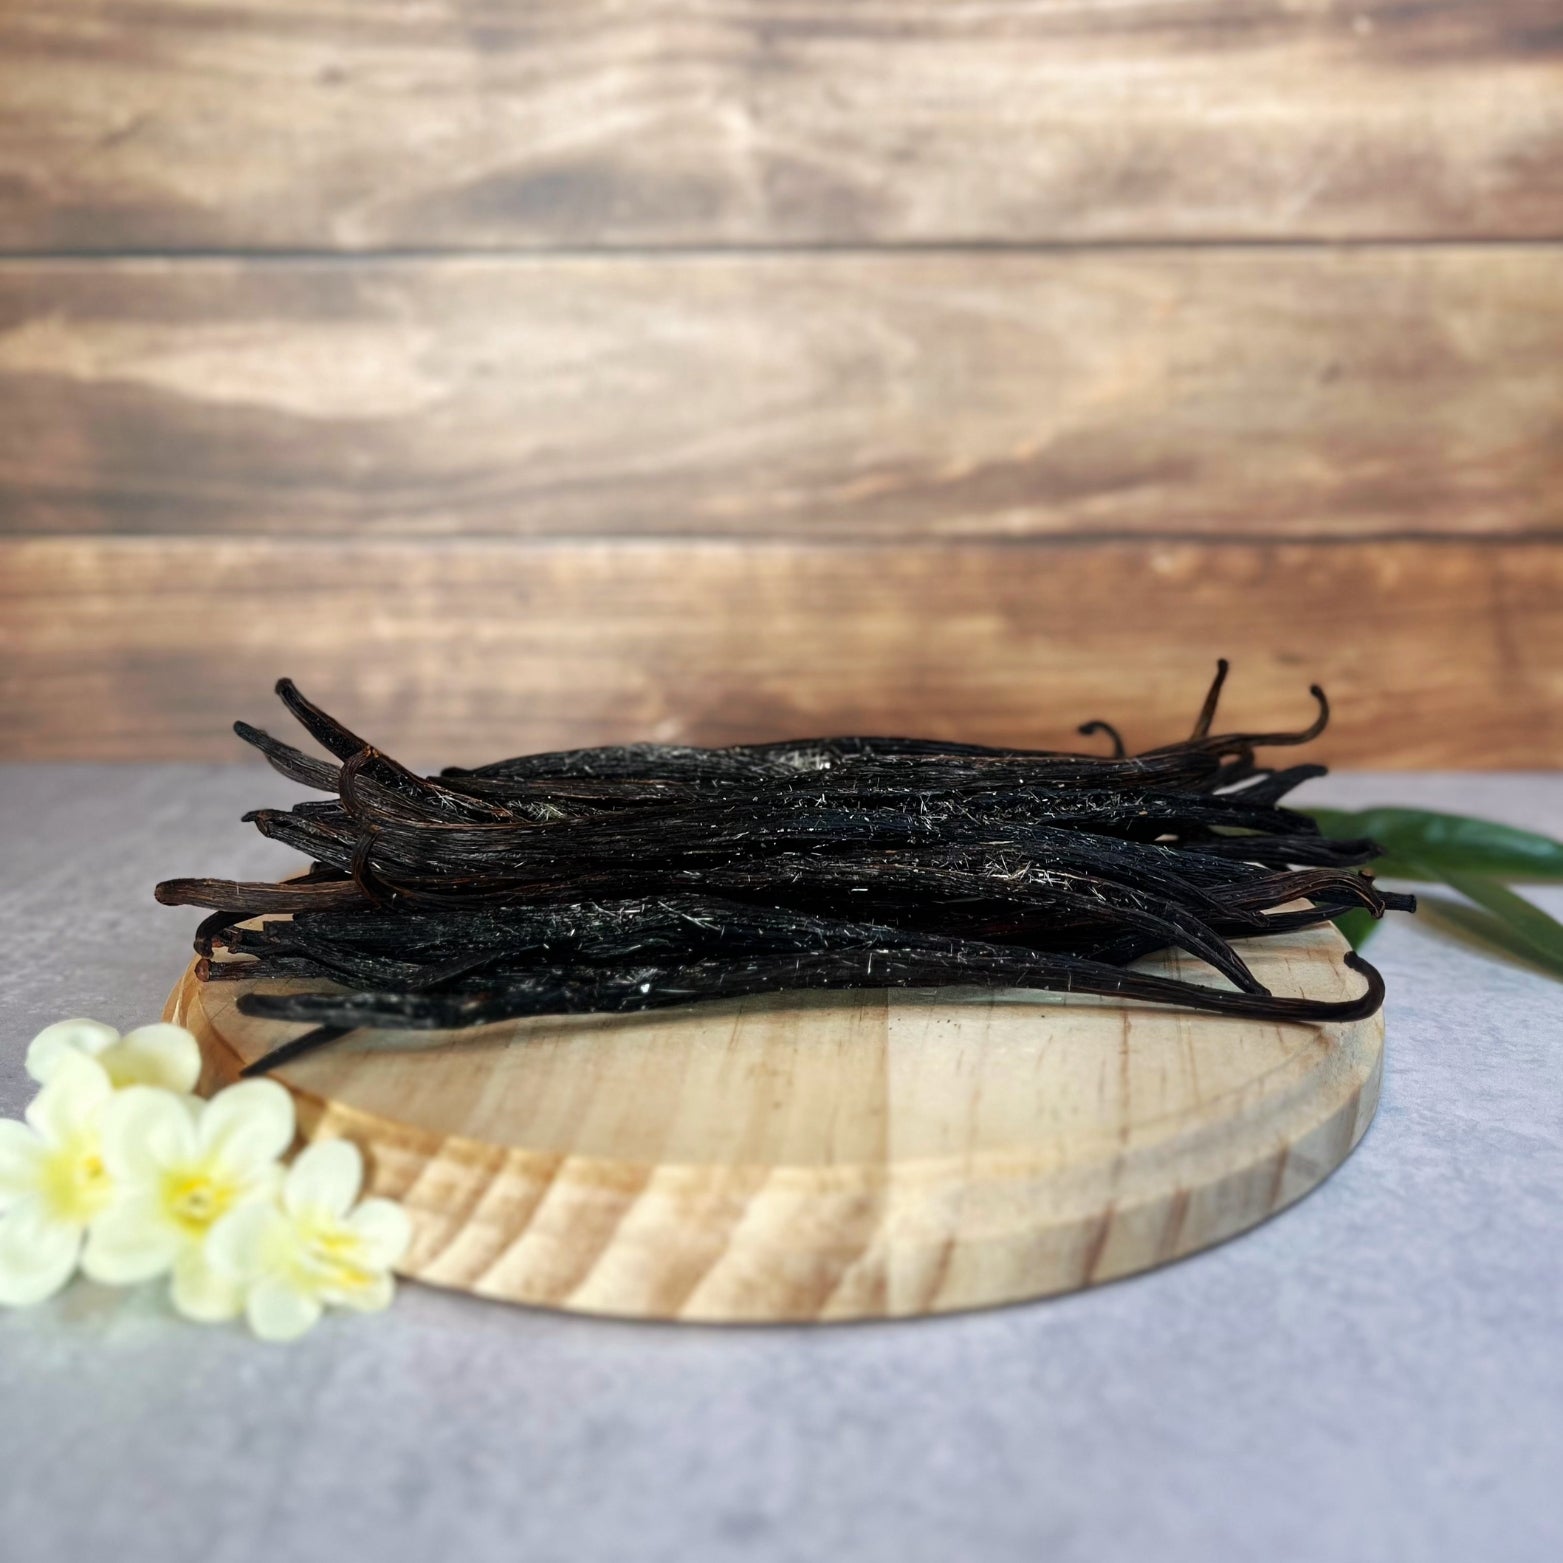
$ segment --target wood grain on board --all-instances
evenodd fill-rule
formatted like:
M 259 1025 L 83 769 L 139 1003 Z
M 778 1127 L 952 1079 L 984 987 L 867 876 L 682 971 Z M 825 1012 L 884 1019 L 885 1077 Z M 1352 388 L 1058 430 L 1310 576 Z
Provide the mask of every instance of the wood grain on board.
M 505 245 L 857 243 L 1262 238 L 1563 236 L 1563 30 L 1554 0 L 1298 0 L 1015 0 L 996 6 L 932 0 L 652 0 L 626 7 L 609 0 L 446 0 L 214 5 L 208 0 L 14 0 L 0 11 L 0 246 L 14 249 L 459 247 Z
M 284 539 L 36 539 L 0 543 L 0 742 L 10 757 L 235 759 L 244 753 L 227 730 L 233 717 L 287 729 L 269 687 L 284 672 L 370 738 L 415 763 L 470 763 L 534 749 L 634 739 L 723 742 L 836 731 L 906 731 L 994 742 L 1078 747 L 1072 725 L 1097 716 L 1117 722 L 1138 747 L 1183 736 L 1218 655 L 1236 662 L 1223 721 L 1267 729 L 1309 717 L 1308 682 L 1320 680 L 1335 700 L 1337 720 L 1309 757 L 1370 766 L 1544 767 L 1563 764 L 1563 544 L 1547 542 L 1203 543 L 1059 543 L 890 546 L 739 543 L 303 542 Z
M 14 532 L 391 534 L 652 534 L 909 538 L 1073 533 L 1336 535 L 1563 531 L 1563 247 L 1374 248 L 1329 253 L 1231 249 L 1099 253 L 572 257 L 330 262 L 12 262 L 0 272 L 0 528 Z
M 623 1016 L 542 1017 L 452 1033 L 360 1032 L 279 1070 L 309 1138 L 350 1137 L 366 1152 L 372 1191 L 401 1200 L 415 1232 L 404 1274 L 511 1301 L 638 1317 L 723 1321 L 822 1320 L 938 1313 L 1072 1290 L 1183 1256 L 1253 1225 L 1308 1191 L 1347 1156 L 1372 1119 L 1379 1089 L 1383 1016 L 1336 1026 L 1273 1024 L 1056 995 L 946 991 L 774 995 Z M 298 1031 L 236 1013 L 237 983 L 200 984 L 187 974 L 170 998 L 166 1017 L 194 1029 L 206 1052 L 208 1089 Z M 1330 927 L 1253 946 L 1253 970 L 1274 991 L 1332 1000 L 1360 994 L 1363 980 L 1341 966 L 1344 940 Z M 1209 974 L 1196 960 L 1164 955 L 1156 968 L 1198 982 Z

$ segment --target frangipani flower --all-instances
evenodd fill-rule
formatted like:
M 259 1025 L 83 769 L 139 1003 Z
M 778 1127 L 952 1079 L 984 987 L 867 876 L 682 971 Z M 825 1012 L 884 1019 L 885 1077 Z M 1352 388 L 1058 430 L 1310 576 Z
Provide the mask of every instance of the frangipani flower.
M 92 1279 L 109 1284 L 135 1283 L 172 1272 L 172 1303 L 187 1317 L 215 1321 L 246 1313 L 258 1336 L 290 1340 L 312 1327 L 327 1304 L 368 1312 L 385 1307 L 394 1292 L 390 1270 L 406 1250 L 410 1227 L 401 1207 L 379 1198 L 356 1205 L 364 1168 L 357 1148 L 342 1140 L 307 1148 L 286 1174 L 280 1162 L 296 1135 L 292 1097 L 272 1080 L 243 1081 L 205 1102 L 193 1095 L 202 1064 L 198 1043 L 186 1029 L 163 1023 L 121 1034 L 98 1022 L 78 1018 L 44 1028 L 28 1047 L 26 1069 L 42 1087 L 20 1122 L 0 1119 L 0 1304 L 19 1306 L 42 1301 L 62 1288 L 79 1264 Z
M 40 1085 L 49 1085 L 64 1058 L 81 1054 L 98 1060 L 115 1089 L 135 1085 L 157 1086 L 181 1094 L 193 1091 L 200 1073 L 201 1057 L 196 1039 L 187 1029 L 163 1022 L 138 1028 L 122 1036 L 114 1028 L 90 1019 L 74 1019 L 57 1022 L 45 1028 L 30 1043 L 26 1057 L 26 1070 Z
M 284 1176 L 278 1160 L 295 1138 L 293 1098 L 275 1081 L 253 1080 L 233 1085 L 206 1102 L 149 1086 L 133 1086 L 116 1094 L 102 1112 L 102 1157 L 114 1185 L 114 1200 L 94 1221 L 82 1259 L 83 1270 L 92 1280 L 127 1285 L 172 1271 L 172 1299 L 179 1312 L 197 1320 L 233 1318 L 242 1307 L 242 1291 L 230 1278 L 211 1270 L 204 1245 L 215 1224 L 242 1205 L 273 1200 Z
M 114 1189 L 101 1152 L 99 1120 L 113 1092 L 108 1073 L 86 1052 L 74 1052 L 57 1060 L 48 1083 L 27 1108 L 24 1122 L 0 1119 L 0 1304 L 23 1306 L 42 1301 L 57 1292 L 74 1273 L 87 1228 L 109 1203 Z
M 207 1248 L 212 1267 L 245 1289 L 245 1313 L 256 1336 L 272 1341 L 292 1340 L 313 1327 L 327 1304 L 365 1312 L 386 1308 L 395 1290 L 389 1270 L 401 1259 L 409 1243 L 409 1221 L 399 1204 L 375 1197 L 353 1207 L 361 1187 L 364 1163 L 356 1146 L 345 1140 L 326 1140 L 308 1146 L 287 1172 L 280 1202 L 248 1205 L 231 1213 L 214 1227 Z

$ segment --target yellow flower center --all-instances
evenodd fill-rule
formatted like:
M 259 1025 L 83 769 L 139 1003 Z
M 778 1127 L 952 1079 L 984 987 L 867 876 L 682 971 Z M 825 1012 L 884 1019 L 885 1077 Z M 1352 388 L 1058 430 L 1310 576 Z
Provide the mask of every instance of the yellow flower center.
M 112 1192 L 112 1184 L 94 1140 L 81 1137 L 56 1149 L 45 1158 L 41 1170 L 41 1187 L 50 1210 L 57 1221 L 83 1225 L 92 1220 L 107 1204 Z
M 234 1203 L 238 1190 L 232 1183 L 215 1178 L 205 1171 L 184 1171 L 170 1173 L 164 1187 L 165 1207 L 171 1219 L 193 1238 L 200 1238 Z
M 376 1283 L 376 1272 L 364 1263 L 361 1241 L 353 1231 L 336 1221 L 314 1220 L 300 1227 L 301 1268 L 313 1285 L 343 1292 L 367 1289 Z

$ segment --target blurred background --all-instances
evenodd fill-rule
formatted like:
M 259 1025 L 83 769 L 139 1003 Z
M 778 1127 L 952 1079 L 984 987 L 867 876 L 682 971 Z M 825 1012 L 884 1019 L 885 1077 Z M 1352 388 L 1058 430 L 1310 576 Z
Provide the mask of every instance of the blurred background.
M 1286 726 L 1309 717 L 1308 682 L 1324 682 L 1338 710 L 1322 758 L 1380 767 L 1551 767 L 1563 762 L 1563 17 L 1556 1 L 1088 0 L 812 0 L 266 0 L 8 0 L 0 13 L 0 749 L 7 758 L 243 759 L 232 717 L 278 726 L 269 684 L 283 672 L 369 737 L 423 765 L 628 738 L 719 742 L 836 730 L 911 731 L 997 742 L 1072 746 L 1081 719 L 1109 717 L 1138 745 L 1183 734 L 1219 654 L 1235 660 L 1227 720 Z

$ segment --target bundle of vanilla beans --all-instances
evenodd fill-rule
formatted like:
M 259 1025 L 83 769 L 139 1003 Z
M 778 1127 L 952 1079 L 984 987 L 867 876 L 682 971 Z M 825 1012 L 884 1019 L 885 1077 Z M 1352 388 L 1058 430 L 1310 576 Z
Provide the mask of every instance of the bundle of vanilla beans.
M 456 1028 L 525 1015 L 628 1011 L 781 990 L 957 986 L 1068 990 L 1276 1020 L 1341 1021 L 1373 1014 L 1384 997 L 1379 973 L 1352 954 L 1344 958 L 1367 982 L 1362 996 L 1337 1003 L 1269 993 L 1232 942 L 1303 929 L 1353 908 L 1412 910 L 1412 898 L 1380 891 L 1359 868 L 1379 852 L 1373 842 L 1332 840 L 1279 800 L 1323 766 L 1261 767 L 1258 750 L 1306 743 L 1324 729 L 1329 709 L 1319 688 L 1317 720 L 1300 732 L 1211 734 L 1226 667 L 1223 662 L 1187 741 L 1129 756 L 1111 726 L 1087 722 L 1080 732 L 1105 734 L 1114 752 L 1104 757 L 899 738 L 828 738 L 709 749 L 643 744 L 540 754 L 420 778 L 357 736 L 281 680 L 276 693 L 332 761 L 313 757 L 241 722 L 234 729 L 282 774 L 330 797 L 246 815 L 262 833 L 308 855 L 309 872 L 275 884 L 180 878 L 157 886 L 160 902 L 211 908 L 196 937 L 203 979 L 299 978 L 284 991 L 246 991 L 240 1010 L 312 1028 L 251 1068 L 262 1070 L 359 1027 Z M 1199 958 L 1226 982 L 1219 986 L 1156 975 L 1130 963 L 1167 948 Z

